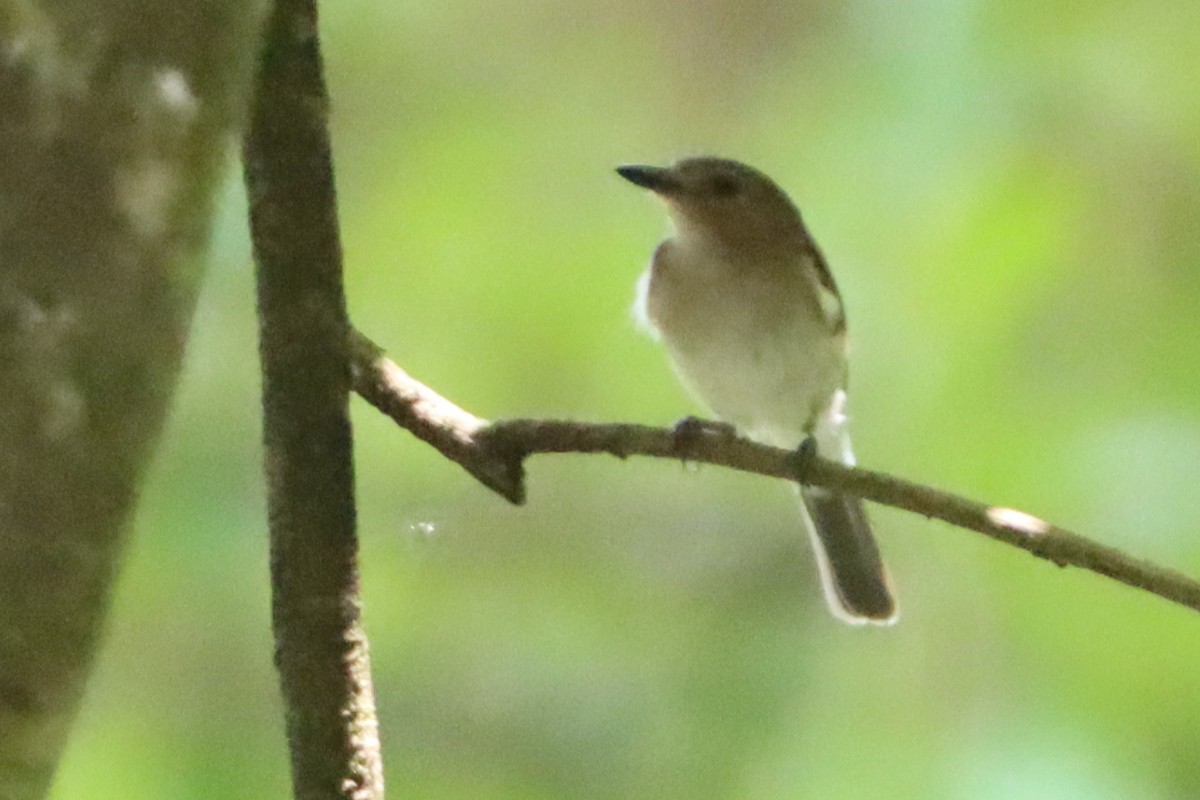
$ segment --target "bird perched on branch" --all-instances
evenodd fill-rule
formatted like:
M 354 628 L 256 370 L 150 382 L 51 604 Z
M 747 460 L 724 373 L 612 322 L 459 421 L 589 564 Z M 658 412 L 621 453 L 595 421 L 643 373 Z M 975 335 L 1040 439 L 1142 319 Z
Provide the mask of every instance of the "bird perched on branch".
M 793 449 L 812 436 L 820 456 L 854 464 L 847 428 L 846 397 L 847 358 L 846 319 L 840 294 L 824 259 L 788 196 L 766 175 L 737 161 L 705 157 L 684 159 L 669 167 L 622 165 L 616 172 L 632 183 L 650 190 L 664 202 L 675 229 L 656 249 L 647 272 L 639 279 L 636 312 L 662 341 L 681 380 L 712 412 L 758 442 Z M 834 616 L 853 624 L 894 622 L 898 611 L 861 500 L 817 487 L 802 487 L 802 513 L 812 541 L 827 601 Z

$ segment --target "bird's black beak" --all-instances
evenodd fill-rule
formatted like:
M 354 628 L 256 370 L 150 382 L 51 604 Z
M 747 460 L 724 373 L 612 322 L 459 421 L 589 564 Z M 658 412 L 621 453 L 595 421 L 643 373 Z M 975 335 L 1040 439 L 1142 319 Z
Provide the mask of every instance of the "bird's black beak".
M 669 195 L 679 192 L 681 186 L 674 172 L 669 168 L 635 165 L 622 165 L 615 170 L 619 175 L 632 183 L 661 195 Z

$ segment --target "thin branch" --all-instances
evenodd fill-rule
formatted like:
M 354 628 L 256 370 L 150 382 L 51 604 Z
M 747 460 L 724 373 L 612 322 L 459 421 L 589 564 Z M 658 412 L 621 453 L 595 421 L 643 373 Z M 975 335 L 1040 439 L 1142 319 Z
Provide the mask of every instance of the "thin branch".
M 351 336 L 355 391 L 370 403 L 514 504 L 525 502 L 523 459 L 537 453 L 607 453 L 623 459 L 633 455 L 698 462 L 828 488 L 947 522 L 1022 549 L 1059 566 L 1078 566 L 1200 612 L 1200 583 L 1179 572 L 1128 555 L 1014 509 L 980 503 L 882 473 L 843 465 L 811 454 L 772 448 L 738 436 L 725 426 L 708 424 L 669 429 L 630 424 L 589 424 L 565 421 L 520 419 L 489 422 L 462 409 L 405 373 L 365 337 L 355 331 Z
M 382 800 L 383 780 L 367 639 L 361 625 L 350 423 L 348 413 L 350 374 L 346 314 L 331 157 L 326 121 L 327 97 L 321 70 L 314 0 L 277 0 L 269 20 L 244 157 L 257 275 L 263 381 L 264 439 L 268 491 L 274 633 L 291 755 L 294 796 L 306 800 Z

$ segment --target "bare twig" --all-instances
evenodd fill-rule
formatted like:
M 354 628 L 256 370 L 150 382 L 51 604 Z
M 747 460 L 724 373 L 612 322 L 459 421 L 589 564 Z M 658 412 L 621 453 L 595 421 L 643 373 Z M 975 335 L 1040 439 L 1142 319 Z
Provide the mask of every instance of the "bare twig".
M 383 781 L 366 635 L 361 627 L 350 422 L 348 415 L 350 372 L 342 268 L 326 116 L 327 98 L 321 71 L 314 0 L 277 0 L 269 21 L 244 156 L 257 273 L 263 378 L 264 438 L 269 497 L 274 632 L 292 762 L 294 796 L 306 800 L 381 800 Z
M 607 453 L 624 459 L 633 455 L 694 461 L 833 489 L 951 523 L 1022 549 L 1058 565 L 1081 567 L 1200 612 L 1200 583 L 1179 572 L 1138 559 L 1014 509 L 985 504 L 877 472 L 844 465 L 812 455 L 777 449 L 745 439 L 718 425 L 683 431 L 628 424 L 590 424 L 565 421 L 520 419 L 490 422 L 469 413 L 409 376 L 360 333 L 351 333 L 355 392 L 514 504 L 525 501 L 523 462 L 527 456 L 539 453 Z

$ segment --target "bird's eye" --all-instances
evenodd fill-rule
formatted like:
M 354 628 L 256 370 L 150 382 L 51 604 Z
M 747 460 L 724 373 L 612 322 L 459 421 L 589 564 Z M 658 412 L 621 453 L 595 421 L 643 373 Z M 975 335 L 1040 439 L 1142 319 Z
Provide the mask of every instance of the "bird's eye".
M 717 175 L 712 178 L 710 184 L 710 188 L 713 195 L 719 197 L 730 197 L 738 193 L 739 189 L 739 185 L 735 178 L 727 175 Z

